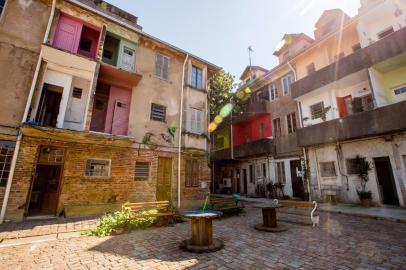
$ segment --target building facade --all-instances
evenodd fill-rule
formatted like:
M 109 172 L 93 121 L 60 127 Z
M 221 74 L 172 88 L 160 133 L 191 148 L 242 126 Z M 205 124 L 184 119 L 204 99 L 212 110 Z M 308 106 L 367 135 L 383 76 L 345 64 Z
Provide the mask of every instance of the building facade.
M 220 68 L 208 62 L 143 32 L 136 17 L 103 1 L 77 0 L 38 1 L 7 1 L 0 22 L 0 46 L 7 48 L 1 52 L 1 80 L 2 110 L 1 116 L 2 131 L 1 140 L 2 154 L 0 162 L 4 163 L 1 179 L 0 195 L 5 209 L 5 218 L 15 220 L 36 215 L 56 215 L 75 216 L 101 213 L 119 208 L 125 201 L 169 200 L 174 207 L 187 208 L 198 207 L 209 193 L 210 171 L 207 158 L 208 78 Z M 15 151 L 17 159 L 13 167 L 12 156 Z M 27 29 L 26 35 L 18 34 Z M 8 177 L 13 170 L 14 177 Z M 28 17 L 32 20 L 22 20 Z
M 351 18 L 339 10 L 330 10 L 325 12 L 316 25 L 315 40 L 305 51 L 289 60 L 297 72 L 297 81 L 292 84 L 292 95 L 300 105 L 301 127 L 297 133 L 299 146 L 304 147 L 308 163 L 308 176 L 312 198 L 324 201 L 330 200 L 354 203 L 359 203 L 358 193 L 362 185 L 357 163 L 357 157 L 369 163 L 371 167 L 367 174 L 369 180 L 366 184 L 366 190 L 371 191 L 373 202 L 378 205 L 386 204 L 405 206 L 406 166 L 406 144 L 405 137 L 406 123 L 402 118 L 406 111 L 406 96 L 405 92 L 406 74 L 405 65 L 406 41 L 406 7 L 404 1 L 362 1 L 358 16 Z M 379 17 L 386 20 L 375 20 Z

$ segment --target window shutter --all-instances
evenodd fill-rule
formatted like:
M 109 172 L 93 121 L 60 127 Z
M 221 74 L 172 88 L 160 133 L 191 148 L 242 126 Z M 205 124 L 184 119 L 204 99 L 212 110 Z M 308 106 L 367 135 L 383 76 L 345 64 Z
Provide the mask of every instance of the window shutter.
M 193 162 L 192 160 L 193 168 L 193 183 L 192 183 L 194 187 L 197 187 L 199 182 L 198 179 L 198 163 L 195 159 Z
M 135 169 L 135 179 L 144 180 L 148 180 L 149 176 L 149 163 L 147 162 L 136 162 Z
M 162 65 L 163 65 L 162 70 L 162 78 L 166 80 L 168 79 L 169 67 L 169 58 L 167 57 L 161 57 L 163 58 Z
M 191 162 L 190 160 L 186 160 L 185 177 L 186 175 L 185 184 L 188 187 L 192 186 L 191 185 Z
M 159 54 L 157 54 L 156 57 L 155 74 L 156 76 L 161 77 L 162 77 L 162 72 L 163 60 L 163 56 Z
M 191 107 L 190 114 L 191 114 L 190 117 L 190 131 L 194 133 L 196 132 L 196 110 L 192 108 Z
M 195 110 L 196 114 L 196 133 L 200 134 L 201 133 L 202 125 L 201 121 L 202 113 L 200 110 Z

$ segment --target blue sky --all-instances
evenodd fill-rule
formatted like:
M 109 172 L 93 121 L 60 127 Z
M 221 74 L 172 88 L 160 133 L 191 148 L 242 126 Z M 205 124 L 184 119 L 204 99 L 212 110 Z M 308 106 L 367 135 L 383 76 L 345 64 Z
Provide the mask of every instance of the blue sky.
M 199 0 L 106 0 L 109 2 L 137 16 L 144 31 L 207 60 L 221 67 L 235 75 L 237 80 L 244 69 L 248 64 L 247 46 L 252 45 L 254 52 L 252 58 L 253 65 L 259 65 L 269 69 L 277 64 L 277 58 L 272 53 L 284 34 L 291 33 L 303 32 L 313 37 L 314 25 L 324 9 L 341 8 L 351 16 L 355 15 L 359 6 L 359 0 Z

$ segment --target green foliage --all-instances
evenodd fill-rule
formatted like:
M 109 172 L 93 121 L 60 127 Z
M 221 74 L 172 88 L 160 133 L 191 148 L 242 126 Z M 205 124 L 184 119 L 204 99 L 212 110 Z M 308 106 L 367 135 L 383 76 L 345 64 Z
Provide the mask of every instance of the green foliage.
M 220 111 L 223 106 L 230 102 L 230 98 L 232 95 L 232 90 L 234 87 L 234 77 L 230 73 L 223 71 L 225 70 L 221 70 L 215 74 L 211 77 L 209 82 L 210 86 L 210 120 L 213 121 L 214 117 L 219 114 Z
M 86 230 L 81 232 L 82 235 L 103 237 L 111 234 L 113 230 L 121 230 L 121 229 L 129 231 L 131 230 L 140 229 L 148 227 L 152 225 L 156 222 L 156 218 L 154 218 L 128 219 L 132 216 L 129 210 L 125 209 L 125 210 L 118 211 L 113 213 L 104 215 L 100 218 L 96 229 L 92 230 Z M 156 210 L 147 211 L 141 214 L 153 214 L 158 212 Z

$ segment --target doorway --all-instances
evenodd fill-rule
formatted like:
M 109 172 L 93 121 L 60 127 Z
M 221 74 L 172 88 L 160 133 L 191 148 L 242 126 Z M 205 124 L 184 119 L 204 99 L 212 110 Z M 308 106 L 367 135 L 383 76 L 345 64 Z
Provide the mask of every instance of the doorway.
M 243 188 L 243 193 L 246 194 L 248 193 L 248 184 L 247 173 L 247 169 L 243 169 L 242 171 L 243 177 L 243 184 L 244 190 Z
M 297 176 L 297 171 L 301 171 L 301 164 L 300 160 L 292 160 L 290 161 L 290 165 L 292 184 L 292 191 L 293 197 L 302 199 L 303 201 L 304 197 L 304 188 L 302 178 Z
M 383 204 L 395 205 L 399 205 L 399 202 L 396 189 L 393 173 L 389 157 L 380 157 L 378 158 L 374 158 L 375 169 L 377 175 L 379 188 Z
M 157 201 L 171 201 L 171 187 L 172 165 L 172 159 L 170 158 L 162 157 L 158 157 L 158 171 L 157 184 L 156 197 Z
M 36 121 L 40 126 L 51 127 L 56 127 L 60 108 L 60 103 L 62 98 L 63 88 L 58 86 L 45 83 L 42 92 L 40 100 L 36 117 Z
M 64 154 L 64 149 L 55 147 L 43 146 L 40 149 L 40 153 L 32 180 L 28 200 L 28 206 L 25 213 L 29 216 L 48 215 L 56 215 L 58 206 L 60 185 L 63 168 Z

